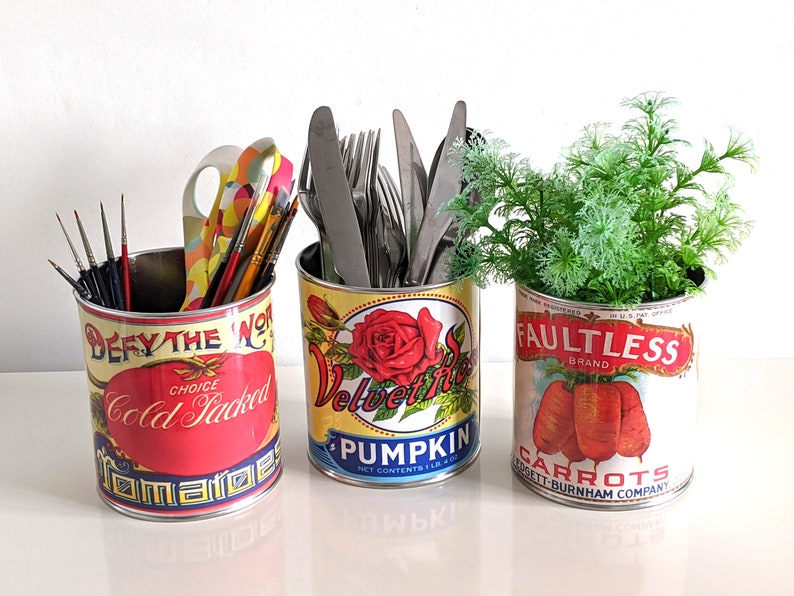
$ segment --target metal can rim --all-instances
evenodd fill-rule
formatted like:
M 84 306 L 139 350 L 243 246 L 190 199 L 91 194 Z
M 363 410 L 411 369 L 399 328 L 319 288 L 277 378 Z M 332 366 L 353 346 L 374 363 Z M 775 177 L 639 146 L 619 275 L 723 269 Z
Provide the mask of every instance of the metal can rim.
M 311 251 L 319 249 L 319 242 L 315 242 L 307 246 L 298 253 L 295 262 L 299 275 L 311 282 L 317 285 L 331 289 L 342 291 L 365 293 L 378 295 L 383 294 L 398 295 L 429 291 L 453 286 L 457 284 L 463 284 L 468 278 L 461 278 L 435 284 L 401 287 L 379 288 L 371 288 L 334 283 L 322 279 L 309 272 L 304 262 L 310 255 Z
M 600 303 L 596 303 L 562 298 L 536 290 L 528 286 L 516 282 L 516 288 L 543 298 L 548 300 L 557 302 L 569 306 L 578 306 L 598 310 L 612 312 L 619 312 L 654 309 L 681 303 L 697 298 L 699 294 L 685 294 L 662 300 L 646 302 L 641 302 L 635 306 L 623 307 Z M 696 286 L 703 292 L 708 284 L 706 279 Z
M 211 317 L 230 308 L 244 308 L 260 300 L 271 291 L 276 277 L 274 273 L 270 281 L 265 287 L 241 300 L 199 310 L 183 311 L 140 311 L 120 310 L 96 304 L 81 297 L 77 292 L 73 290 L 73 295 L 80 308 L 97 314 L 117 316 L 121 313 L 142 320 L 159 319 L 164 317 L 173 318 L 195 318 L 198 313 Z M 184 252 L 184 247 L 172 246 L 137 251 L 129 254 L 130 260 L 145 255 L 160 253 L 177 252 Z M 106 262 L 99 263 L 100 269 Z

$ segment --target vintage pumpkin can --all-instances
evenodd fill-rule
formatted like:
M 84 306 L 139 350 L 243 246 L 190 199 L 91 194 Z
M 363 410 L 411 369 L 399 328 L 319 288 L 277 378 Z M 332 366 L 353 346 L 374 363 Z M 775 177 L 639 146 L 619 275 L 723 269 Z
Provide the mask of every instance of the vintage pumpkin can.
M 133 310 L 121 311 L 97 306 L 76 296 L 88 382 L 92 418 L 94 459 L 98 491 L 108 506 L 134 517 L 165 520 L 191 520 L 238 510 L 261 499 L 274 486 L 282 470 L 273 346 L 272 305 L 269 287 L 241 301 L 217 307 L 185 312 L 178 311 L 185 294 L 184 250 L 168 249 L 140 253 L 131 257 Z
M 476 460 L 480 445 L 479 339 L 479 290 L 467 280 L 428 286 L 387 289 L 354 288 L 320 280 L 317 245 L 312 245 L 297 257 L 301 314 L 304 336 L 304 364 L 310 461 L 323 473 L 346 483 L 377 487 L 405 487 L 440 481 L 460 472 Z
M 697 363 L 699 339 L 695 331 L 700 297 L 694 296 L 643 304 L 635 308 L 615 308 L 562 300 L 516 286 L 513 471 L 521 481 L 541 495 L 565 504 L 592 509 L 633 509 L 663 504 L 680 495 L 690 483 L 693 473 L 698 378 Z

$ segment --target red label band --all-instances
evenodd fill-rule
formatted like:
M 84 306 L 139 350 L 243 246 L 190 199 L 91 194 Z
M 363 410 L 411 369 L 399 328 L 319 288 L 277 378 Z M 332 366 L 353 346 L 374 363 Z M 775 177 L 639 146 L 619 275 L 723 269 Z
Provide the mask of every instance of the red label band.
M 640 318 L 635 322 L 600 319 L 593 315 L 585 317 L 535 312 L 518 311 L 516 317 L 516 357 L 523 361 L 529 361 L 556 358 L 569 369 L 594 374 L 613 375 L 630 370 L 639 370 L 663 376 L 676 376 L 686 371 L 690 367 L 694 351 L 694 336 L 689 324 L 678 328 L 642 324 Z

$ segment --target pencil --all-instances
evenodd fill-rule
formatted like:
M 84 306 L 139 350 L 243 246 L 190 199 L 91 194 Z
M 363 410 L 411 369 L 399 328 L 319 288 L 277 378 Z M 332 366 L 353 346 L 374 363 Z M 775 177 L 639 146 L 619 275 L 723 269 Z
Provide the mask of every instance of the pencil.
M 78 253 L 58 213 L 56 211 L 56 217 L 59 223 L 73 258 L 76 267 L 78 271 L 79 281 L 92 297 L 93 300 L 98 294 L 98 290 L 93 284 L 91 276 L 87 273 Z
M 82 298 L 87 301 L 92 301 L 92 296 L 88 290 L 79 282 L 73 278 L 53 261 L 48 259 L 48 261 L 53 267 L 73 288 L 80 296 Z
M 290 227 L 299 207 L 299 202 L 295 199 L 293 199 L 287 215 L 282 221 L 277 231 L 273 241 L 272 250 L 269 252 L 267 265 L 266 265 L 253 288 L 253 293 L 260 291 L 270 283 L 274 272 L 276 263 L 279 257 Z
M 122 192 L 121 199 L 121 266 L 122 288 L 125 308 L 132 311 L 131 282 L 131 277 L 130 266 L 127 243 L 127 234 L 124 201 L 124 196 Z
M 113 252 L 112 245 L 103 204 L 104 203 L 100 202 L 101 219 L 107 259 L 107 264 L 110 283 L 110 294 L 115 307 L 119 310 L 124 310 L 125 307 L 120 278 L 115 257 Z
M 88 261 L 91 274 L 99 293 L 98 298 L 103 306 L 113 307 L 110 297 L 103 279 L 99 270 L 92 250 L 86 234 L 79 216 L 76 210 L 74 212 L 79 231 L 84 247 Z

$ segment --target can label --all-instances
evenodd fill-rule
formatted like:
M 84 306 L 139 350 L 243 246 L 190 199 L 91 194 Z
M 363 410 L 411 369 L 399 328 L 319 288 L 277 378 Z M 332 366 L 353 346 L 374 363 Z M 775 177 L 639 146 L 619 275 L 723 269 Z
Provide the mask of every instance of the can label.
M 479 309 L 477 289 L 468 281 L 425 289 L 419 288 L 377 293 L 326 284 L 304 275 L 300 281 L 303 320 L 310 459 L 323 471 L 342 480 L 366 484 L 404 484 L 428 482 L 441 479 L 471 463 L 479 451 L 479 372 L 478 355 Z
M 569 503 L 595 507 L 630 508 L 659 503 L 676 495 L 688 484 L 693 470 L 697 388 L 697 343 L 691 322 L 696 299 L 686 298 L 623 309 L 585 305 L 556 299 L 517 287 L 513 469 L 519 478 L 546 496 Z
M 281 469 L 270 292 L 265 292 L 227 308 L 163 315 L 128 313 L 98 308 L 78 300 L 90 394 L 96 470 L 99 492 L 111 505 L 123 511 L 146 515 L 183 517 L 221 512 L 256 498 L 275 482 Z

